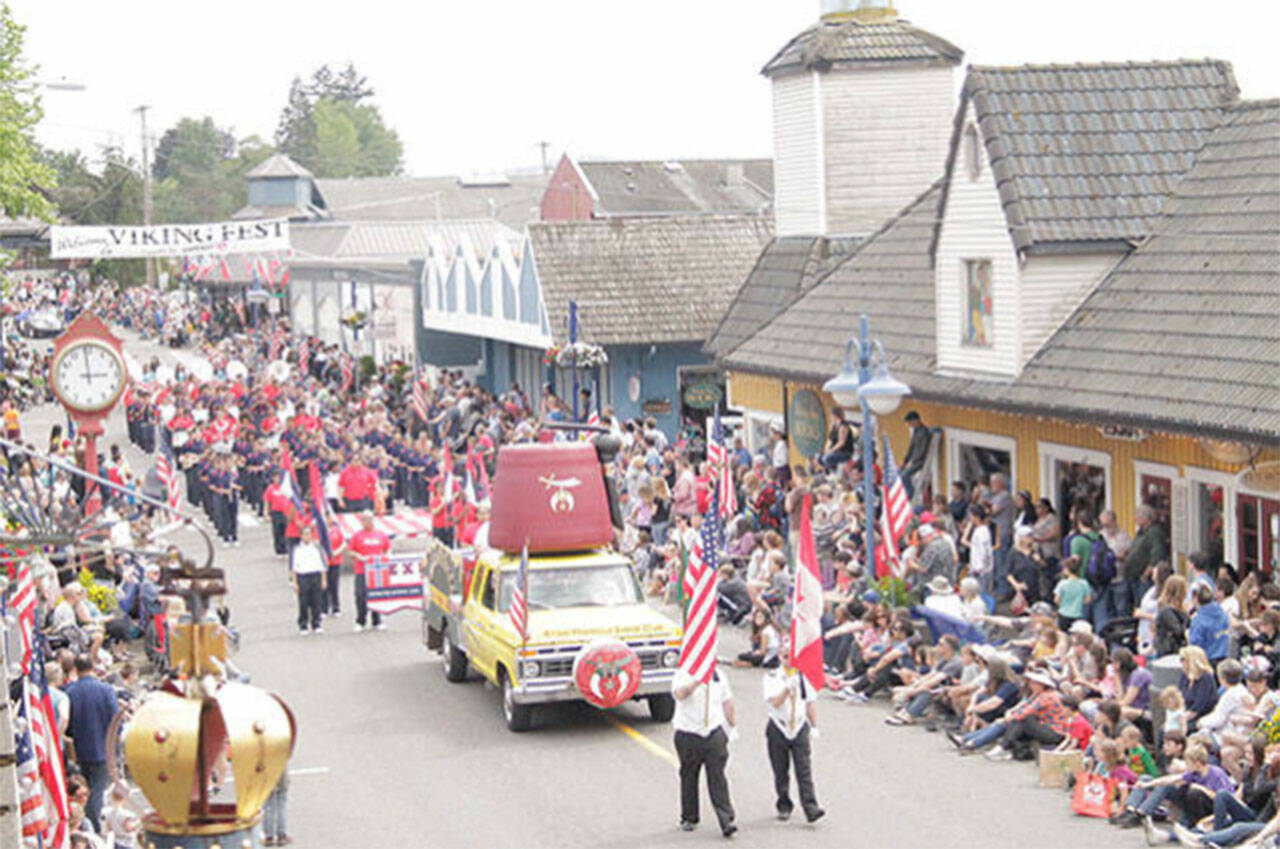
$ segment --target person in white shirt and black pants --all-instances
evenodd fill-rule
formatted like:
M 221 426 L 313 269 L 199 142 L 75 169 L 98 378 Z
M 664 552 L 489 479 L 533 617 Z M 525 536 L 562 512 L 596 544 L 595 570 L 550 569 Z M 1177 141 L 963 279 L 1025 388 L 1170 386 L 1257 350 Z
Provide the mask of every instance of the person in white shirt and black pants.
M 816 691 L 808 681 L 792 667 L 789 650 L 785 646 L 780 653 L 782 664 L 763 678 L 763 690 L 769 716 L 766 728 L 767 748 L 775 782 L 777 816 L 781 820 L 789 819 L 794 807 L 790 794 L 790 765 L 794 762 L 796 779 L 801 805 L 807 821 L 811 823 L 821 818 L 825 813 L 816 800 L 811 765 L 811 740 L 817 733 Z
M 324 552 L 316 539 L 316 531 L 314 525 L 305 525 L 301 532 L 301 539 L 291 552 L 291 576 L 293 587 L 298 599 L 298 627 L 303 636 L 313 633 L 322 633 L 322 619 L 325 597 L 327 565 Z
M 680 669 L 673 680 L 673 692 L 676 702 L 673 724 L 676 750 L 680 763 L 681 803 L 681 828 L 691 832 L 699 823 L 699 772 L 706 767 L 708 792 L 722 832 L 726 838 L 738 831 L 725 773 L 728 756 L 728 742 L 735 735 L 736 715 L 728 681 L 717 671 L 712 671 L 712 680 L 704 685 Z

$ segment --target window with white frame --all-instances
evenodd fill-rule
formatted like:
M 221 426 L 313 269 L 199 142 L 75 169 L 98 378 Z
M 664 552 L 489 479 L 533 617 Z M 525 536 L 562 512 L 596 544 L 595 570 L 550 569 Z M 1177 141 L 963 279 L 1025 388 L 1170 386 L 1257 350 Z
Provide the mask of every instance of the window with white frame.
M 1110 453 L 1047 442 L 1038 442 L 1041 496 L 1049 499 L 1065 523 L 1074 508 L 1081 506 L 1088 508 L 1095 519 L 1105 510 L 1112 507 L 1112 462 Z
M 1006 475 L 1012 490 L 1017 480 L 1017 441 L 1011 437 L 947 427 L 944 432 L 947 449 L 949 483 L 962 482 L 970 490 L 974 484 L 988 484 L 992 474 L 999 473 Z
M 1234 553 L 1228 550 L 1227 541 L 1235 539 L 1235 518 L 1236 484 L 1234 475 L 1217 471 L 1187 466 L 1184 472 L 1189 483 L 1189 539 L 1192 552 L 1201 552 L 1208 556 L 1210 565 L 1214 573 L 1223 562 L 1234 562 Z
M 962 265 L 963 283 L 961 302 L 963 310 L 961 344 L 972 347 L 991 347 L 993 343 L 993 296 L 992 263 L 990 259 L 965 259 Z
M 1171 558 L 1182 552 L 1178 545 L 1178 537 L 1175 533 L 1175 524 L 1179 533 L 1184 530 L 1179 526 L 1185 522 L 1185 515 L 1178 515 L 1177 502 L 1181 494 L 1179 490 L 1180 474 L 1178 467 L 1138 460 L 1133 461 L 1134 477 L 1135 508 L 1146 506 L 1155 513 L 1155 523 L 1163 527 L 1165 539 L 1169 542 Z

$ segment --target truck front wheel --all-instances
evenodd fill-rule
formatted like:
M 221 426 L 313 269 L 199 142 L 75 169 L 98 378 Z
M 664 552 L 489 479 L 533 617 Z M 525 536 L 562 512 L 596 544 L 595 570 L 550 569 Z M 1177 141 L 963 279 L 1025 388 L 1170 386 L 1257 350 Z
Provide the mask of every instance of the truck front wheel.
M 502 694 L 502 708 L 504 719 L 509 730 L 513 732 L 521 732 L 526 731 L 530 728 L 532 715 L 532 706 L 515 703 L 514 684 L 504 670 L 501 674 Z
M 445 622 L 442 632 L 441 650 L 443 655 L 443 667 L 446 680 L 450 682 L 463 682 L 466 678 L 468 662 L 465 654 L 453 644 L 448 625 Z
M 649 712 L 654 721 L 662 723 L 670 722 L 674 716 L 675 706 L 674 697 L 670 694 L 656 694 L 648 697 Z

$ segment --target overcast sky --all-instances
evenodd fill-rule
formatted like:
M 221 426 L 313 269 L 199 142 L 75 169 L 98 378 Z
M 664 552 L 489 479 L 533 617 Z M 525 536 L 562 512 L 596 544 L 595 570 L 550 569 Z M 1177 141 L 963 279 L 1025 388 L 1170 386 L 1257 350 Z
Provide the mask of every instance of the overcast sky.
M 209 116 L 239 135 L 271 137 L 292 78 L 324 64 L 352 61 L 370 80 L 383 115 L 404 141 L 407 173 L 421 175 L 490 172 L 539 164 L 538 141 L 548 141 L 552 151 L 615 158 L 766 156 L 771 154 L 769 86 L 757 71 L 779 47 L 818 17 L 819 0 L 652 0 L 642 3 L 613 0 L 457 0 L 332 2 L 120 0 L 8 0 L 16 17 L 28 26 L 27 52 L 46 78 L 68 78 L 88 86 L 83 92 L 49 91 L 39 140 L 54 147 L 78 147 L 95 158 L 103 144 L 121 144 L 135 157 L 140 143 L 135 105 L 149 104 L 155 136 L 182 116 Z M 1280 97 L 1280 65 L 1275 44 L 1280 4 L 1273 0 L 1206 3 L 1202 0 L 898 0 L 901 16 L 959 45 L 976 65 L 1217 57 L 1231 61 L 1246 98 Z

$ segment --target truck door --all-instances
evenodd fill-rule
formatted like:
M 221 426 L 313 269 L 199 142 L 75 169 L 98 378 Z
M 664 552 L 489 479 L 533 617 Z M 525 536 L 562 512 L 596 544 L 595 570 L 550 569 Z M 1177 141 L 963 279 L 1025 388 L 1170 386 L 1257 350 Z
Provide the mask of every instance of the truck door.
M 487 564 L 478 564 L 473 578 L 465 620 L 468 628 L 468 655 L 472 664 L 484 675 L 492 681 L 496 673 L 495 666 L 497 657 L 496 612 L 496 589 L 495 584 L 498 573 Z

